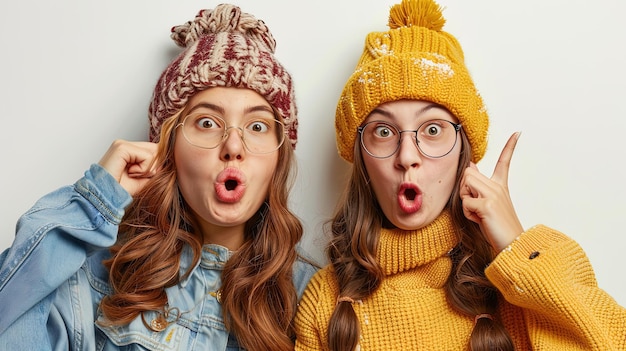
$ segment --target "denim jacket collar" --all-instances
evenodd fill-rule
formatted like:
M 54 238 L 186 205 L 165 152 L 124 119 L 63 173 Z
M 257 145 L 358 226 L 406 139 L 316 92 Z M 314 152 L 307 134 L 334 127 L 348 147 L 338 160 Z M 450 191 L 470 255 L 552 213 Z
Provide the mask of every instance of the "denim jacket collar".
M 226 247 L 214 244 L 205 244 L 202 248 L 201 258 L 194 266 L 193 257 L 193 251 L 189 245 L 184 245 L 181 255 L 179 272 L 179 276 L 182 277 L 187 273 L 195 270 L 200 266 L 206 269 L 211 269 L 222 270 L 224 265 L 231 256 L 233 252 Z M 188 275 L 183 279 L 179 283 L 182 288 L 185 288 L 188 283 L 190 275 Z

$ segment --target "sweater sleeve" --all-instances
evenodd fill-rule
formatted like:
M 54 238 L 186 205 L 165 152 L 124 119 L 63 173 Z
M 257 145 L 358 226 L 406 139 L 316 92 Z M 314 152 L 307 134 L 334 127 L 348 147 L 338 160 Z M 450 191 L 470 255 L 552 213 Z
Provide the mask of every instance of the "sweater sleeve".
M 295 351 L 311 351 L 328 350 L 327 341 L 327 333 L 326 326 L 333 310 L 330 306 L 335 307 L 326 300 L 331 296 L 336 296 L 330 291 L 334 284 L 328 283 L 329 273 L 328 267 L 317 272 L 310 280 L 299 304 L 295 320 L 296 340 Z
M 573 240 L 557 231 L 542 225 L 538 225 L 524 233 L 506 249 L 501 252 L 486 270 L 487 277 L 499 290 L 508 302 L 522 309 L 531 344 L 535 348 L 545 350 L 626 350 L 626 309 L 618 304 L 611 296 L 598 287 L 591 264 L 580 246 Z

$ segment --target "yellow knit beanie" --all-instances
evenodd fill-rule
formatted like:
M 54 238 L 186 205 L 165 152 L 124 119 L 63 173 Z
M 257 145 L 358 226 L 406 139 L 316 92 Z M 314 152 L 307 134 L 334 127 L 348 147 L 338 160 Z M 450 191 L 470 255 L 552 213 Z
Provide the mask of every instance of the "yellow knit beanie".
M 442 30 L 445 20 L 440 6 L 432 0 L 405 0 L 391 8 L 389 18 L 390 31 L 369 33 L 366 38 L 364 51 L 353 73 L 344 87 L 337 106 L 335 123 L 338 154 L 348 162 L 353 162 L 353 152 L 358 128 L 373 109 L 382 103 L 403 99 L 425 100 L 442 105 L 458 118 L 471 143 L 472 161 L 477 162 L 483 157 L 486 150 L 489 119 L 481 97 L 477 91 L 465 65 L 462 48 L 455 38 Z

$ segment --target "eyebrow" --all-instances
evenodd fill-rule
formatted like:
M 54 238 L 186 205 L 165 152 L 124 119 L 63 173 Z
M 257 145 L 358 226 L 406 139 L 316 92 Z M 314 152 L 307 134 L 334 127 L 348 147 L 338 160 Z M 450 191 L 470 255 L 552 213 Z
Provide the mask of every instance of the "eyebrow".
M 436 108 L 441 109 L 449 113 L 450 113 L 449 110 L 442 105 L 435 103 L 430 103 L 417 111 L 416 116 L 417 117 L 418 117 L 422 114 L 432 109 Z M 388 118 L 392 118 L 393 114 L 387 111 L 377 108 L 376 108 L 370 112 L 370 115 L 376 113 L 380 114 Z
M 201 102 L 191 107 L 187 113 L 188 114 L 192 113 L 196 109 L 204 108 L 212 110 L 217 112 L 221 114 L 225 114 L 225 109 L 221 106 L 206 102 Z M 244 110 L 244 113 L 247 113 L 259 111 L 270 112 L 268 113 L 274 114 L 274 110 L 270 106 L 262 105 L 256 105 L 248 107 Z

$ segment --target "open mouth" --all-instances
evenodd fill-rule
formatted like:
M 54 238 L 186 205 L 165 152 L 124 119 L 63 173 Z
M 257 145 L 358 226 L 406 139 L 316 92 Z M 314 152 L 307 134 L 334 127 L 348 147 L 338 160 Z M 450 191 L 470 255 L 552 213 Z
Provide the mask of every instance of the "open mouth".
M 407 182 L 400 185 L 397 195 L 397 199 L 399 207 L 401 211 L 407 214 L 411 214 L 417 212 L 421 208 L 422 204 L 422 194 L 417 185 L 413 184 Z
M 215 182 L 215 191 L 218 200 L 225 203 L 234 203 L 240 201 L 244 194 L 246 187 L 246 179 L 244 173 L 238 169 L 230 167 L 219 173 Z
M 415 189 L 409 188 L 404 191 L 404 196 L 405 196 L 407 200 L 412 201 L 416 199 L 417 193 Z
M 238 185 L 238 181 L 233 179 L 229 179 L 224 183 L 226 190 L 230 191 L 234 190 L 237 186 Z

